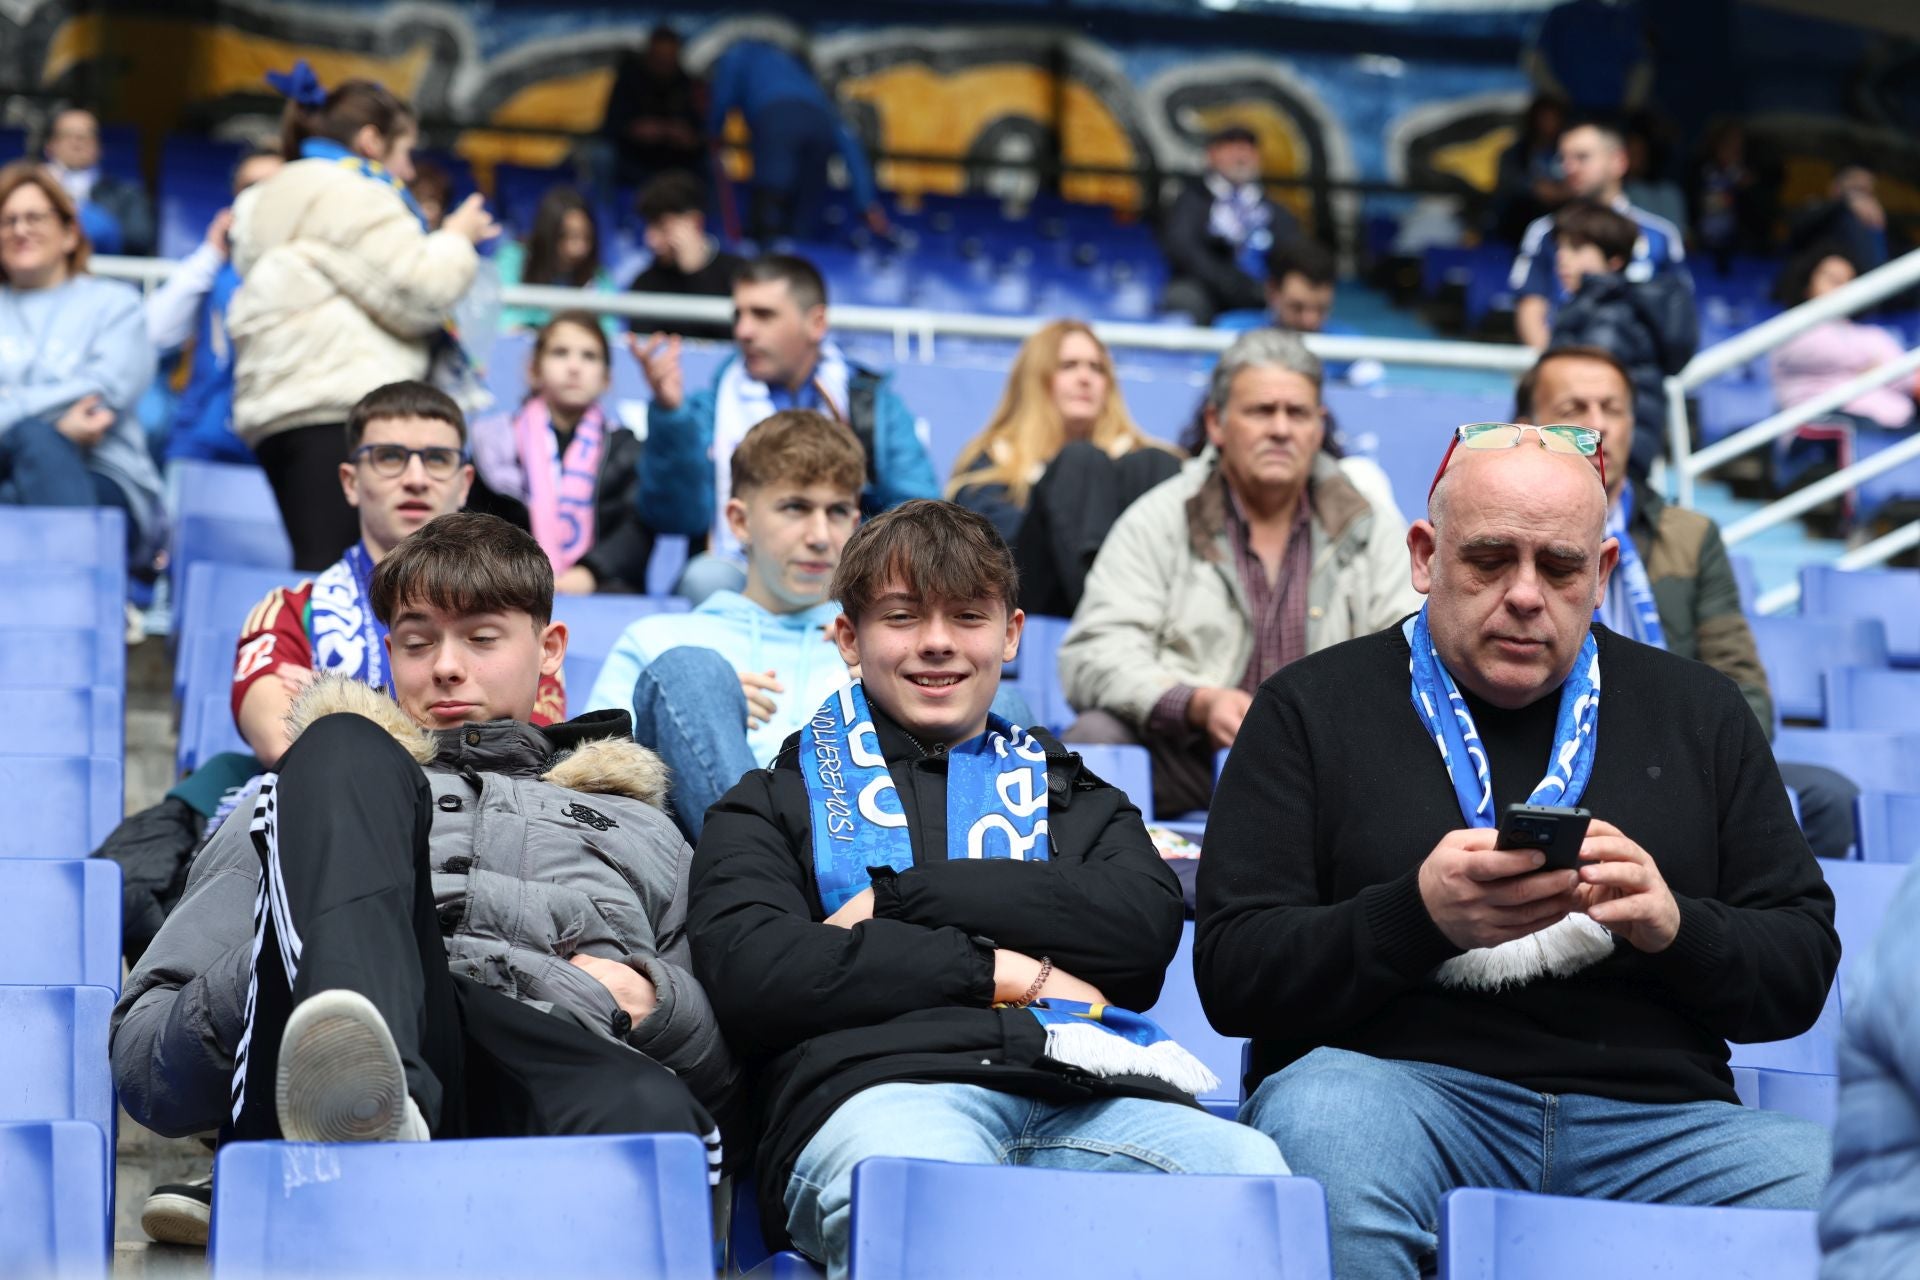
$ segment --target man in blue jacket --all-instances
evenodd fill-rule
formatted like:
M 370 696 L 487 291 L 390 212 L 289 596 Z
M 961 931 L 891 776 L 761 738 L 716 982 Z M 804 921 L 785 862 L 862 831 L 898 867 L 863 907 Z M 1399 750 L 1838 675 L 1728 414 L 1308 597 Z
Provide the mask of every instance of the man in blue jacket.
M 926 444 L 926 429 L 877 372 L 852 364 L 828 337 L 826 283 L 812 264 L 796 256 L 773 254 L 749 262 L 735 275 L 733 287 L 735 355 L 723 363 L 709 389 L 687 394 L 680 359 L 681 338 L 655 333 L 643 345 L 633 336 L 628 342 L 651 388 L 647 443 L 640 466 L 639 506 L 650 526 L 658 531 L 706 537 L 707 553 L 691 560 L 677 590 L 696 604 L 717 589 L 740 590 L 747 579 L 739 539 L 722 516 L 731 493 L 730 460 L 750 428 L 779 410 L 812 409 L 847 425 L 867 453 L 867 469 L 861 507 L 871 515 L 910 499 L 939 497 L 939 486 Z

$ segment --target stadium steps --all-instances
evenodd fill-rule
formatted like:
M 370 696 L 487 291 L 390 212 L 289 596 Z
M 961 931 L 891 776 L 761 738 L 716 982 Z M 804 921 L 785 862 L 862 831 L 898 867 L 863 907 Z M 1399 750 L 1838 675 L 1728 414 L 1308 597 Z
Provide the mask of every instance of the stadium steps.
M 1775 526 L 1742 542 L 1730 549 L 1734 555 L 1744 556 L 1752 563 L 1762 594 L 1798 581 L 1798 572 L 1802 565 L 1829 563 L 1839 558 L 1848 548 L 1843 540 L 1819 538 L 1809 535 L 1797 518 Z M 1723 527 L 1766 506 L 1764 501 L 1736 497 L 1726 484 L 1710 481 L 1697 485 L 1695 507 Z

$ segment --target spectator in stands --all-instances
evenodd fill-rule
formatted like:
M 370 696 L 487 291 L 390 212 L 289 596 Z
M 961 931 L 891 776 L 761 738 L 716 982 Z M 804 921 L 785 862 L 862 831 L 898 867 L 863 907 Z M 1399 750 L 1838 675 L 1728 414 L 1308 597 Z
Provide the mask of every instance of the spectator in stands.
M 1607 474 L 1608 532 L 1619 544 L 1619 559 L 1596 617 L 1615 633 L 1704 663 L 1736 683 L 1766 735 L 1771 738 L 1776 719 L 1767 677 L 1743 607 L 1739 587 L 1717 526 L 1707 516 L 1663 502 L 1658 490 L 1610 464 Z M 1599 432 L 1605 458 L 1618 459 L 1638 440 L 1630 373 L 1614 351 L 1602 347 L 1554 346 L 1521 378 L 1516 392 L 1514 422 L 1574 424 Z M 1817 857 L 1845 858 L 1855 841 L 1854 802 L 1859 790 L 1841 774 L 1818 766 L 1781 762 L 1778 770 L 1798 795 L 1802 829 Z
M 1227 125 L 1207 139 L 1205 173 L 1188 180 L 1165 213 L 1159 239 L 1172 275 L 1159 304 L 1164 311 L 1188 313 L 1199 324 L 1209 324 L 1218 312 L 1260 308 L 1266 301 L 1262 280 L 1265 255 L 1275 242 L 1300 235 L 1294 216 L 1269 198 L 1261 181 L 1261 158 L 1256 134 L 1244 125 Z
M 1627 156 L 1623 136 L 1610 125 L 1585 120 L 1572 126 L 1560 138 L 1560 159 L 1570 196 L 1589 198 L 1632 219 L 1640 229 L 1625 273 L 1630 280 L 1641 280 L 1663 270 L 1678 269 L 1685 256 L 1680 232 L 1672 224 L 1634 207 L 1626 198 L 1622 185 L 1627 171 Z M 1550 338 L 1552 309 L 1568 300 L 1557 280 L 1552 217 L 1543 215 L 1527 227 L 1509 277 L 1516 294 L 1515 323 L 1519 338 L 1528 345 L 1543 350 Z
M 1837 242 L 1846 247 L 1847 256 L 1862 270 L 1872 270 L 1890 259 L 1888 218 L 1877 194 L 1877 181 L 1873 169 L 1863 162 L 1839 166 L 1832 181 L 1828 198 L 1794 214 L 1789 230 L 1788 247 L 1795 253 L 1822 242 Z
M 1888 330 L 1843 316 L 1821 323 L 1778 346 L 1769 356 L 1769 367 L 1778 405 L 1783 409 L 1797 406 L 1904 354 L 1904 344 Z M 1813 245 L 1790 263 L 1778 287 L 1782 302 L 1791 307 L 1833 291 L 1857 279 L 1858 270 L 1845 245 L 1836 242 Z M 1898 380 L 1865 392 L 1821 419 L 1853 426 L 1898 429 L 1911 425 L 1915 414 L 1915 398 Z
M 782 743 L 801 728 L 825 698 L 848 682 L 848 671 L 827 634 L 840 609 L 828 597 L 831 575 L 858 520 L 867 460 L 857 440 L 832 418 L 806 410 L 785 410 L 753 426 L 732 456 L 726 517 L 747 560 L 743 589 L 714 591 L 691 613 L 642 617 L 623 633 L 601 670 L 584 706 L 633 711 L 636 740 L 659 753 L 671 776 L 670 810 L 691 839 L 698 839 L 707 809 L 751 769 L 772 766 Z
M 845 611 L 833 628 L 840 654 L 863 678 L 825 700 L 768 769 L 750 772 L 710 812 L 696 853 L 689 927 L 699 974 L 732 1046 L 760 1064 L 758 1175 L 762 1228 L 846 1277 L 853 1171 L 874 1155 L 1114 1171 L 1279 1175 L 1287 1168 L 1268 1140 L 1190 1105 L 1212 1076 L 1136 1011 L 1153 1005 L 1180 937 L 1180 895 L 1132 805 L 1044 731 L 1028 732 L 989 712 L 1003 663 L 1016 655 L 1022 627 L 1013 557 L 987 520 L 950 503 L 911 502 L 868 523 L 849 541 L 832 586 Z
M 733 284 L 735 353 L 720 366 L 709 389 L 687 394 L 680 363 L 681 338 L 655 333 L 644 343 L 628 338 L 653 394 L 640 480 L 640 508 L 656 531 L 708 537 L 707 552 L 690 560 L 677 590 L 696 604 L 717 589 L 740 591 L 746 578 L 736 537 L 723 517 L 730 486 L 728 462 L 749 428 L 779 409 L 813 408 L 846 424 L 867 454 L 868 470 L 862 508 L 871 514 L 911 498 L 937 496 L 939 488 L 925 443 L 925 429 L 878 372 L 853 364 L 828 337 L 827 292 L 819 272 L 803 258 L 774 254 L 751 261 L 736 273 Z
M 470 197 L 430 234 L 403 183 L 412 173 L 411 150 L 417 127 L 409 107 L 379 84 L 353 79 L 326 91 L 303 63 L 274 81 L 289 97 L 281 135 L 286 167 L 235 202 L 233 263 L 242 280 L 227 314 L 235 349 L 234 429 L 257 453 L 274 491 L 299 570 L 319 570 L 333 562 L 358 537 L 358 520 L 336 493 L 333 478 L 345 461 L 343 425 L 352 407 L 372 389 L 392 382 L 444 375 L 462 359 L 446 323 L 476 275 L 475 245 L 498 232 L 480 197 Z
M 1370 460 L 1326 456 L 1321 364 L 1294 335 L 1260 329 L 1241 336 L 1222 356 L 1211 377 L 1205 411 L 1209 448 L 1171 480 L 1139 500 L 1116 522 L 1093 565 L 1079 609 L 1058 653 L 1061 682 L 1080 717 L 1065 735 L 1069 741 L 1144 743 L 1153 755 L 1154 811 L 1172 816 L 1209 806 L 1216 752 L 1233 744 L 1254 693 L 1273 672 L 1310 653 L 1393 624 L 1418 606 L 1408 580 L 1403 521 L 1384 473 Z
M 499 238 L 476 246 L 478 259 L 473 280 L 452 311 L 451 324 L 460 337 L 462 349 L 482 373 L 488 365 L 502 319 L 501 286 L 498 252 L 509 243 Z M 406 184 L 419 207 L 422 220 L 429 233 L 441 230 L 448 213 L 453 211 L 453 177 L 445 167 L 429 158 L 413 160 L 414 176 Z
M 651 30 L 644 51 L 626 50 L 619 59 L 601 130 L 613 143 L 616 163 L 615 180 L 622 187 L 638 186 L 671 171 L 701 171 L 707 163 L 696 84 L 681 64 L 683 41 L 676 30 L 663 24 Z
M 1825 1256 L 1820 1280 L 1877 1280 L 1920 1273 L 1920 1228 L 1914 1214 L 1920 1167 L 1920 1016 L 1920 937 L 1911 926 L 1920 910 L 1920 866 L 1907 872 L 1887 908 L 1884 924 L 1866 957 L 1858 957 L 1847 987 L 1839 1050 L 1840 1090 L 1834 1133 L 1834 1169 L 1821 1206 L 1819 1234 Z
M 180 350 L 189 360 L 185 386 L 174 406 L 164 457 L 252 465 L 255 456 L 232 430 L 233 372 L 232 346 L 226 325 L 226 312 L 241 279 L 230 263 L 231 207 L 216 213 L 202 242 L 146 300 L 146 317 L 150 341 L 163 356 Z M 232 187 L 235 196 L 277 173 L 284 163 L 277 148 L 249 152 L 234 169 Z
M 1624 194 L 1632 205 L 1679 228 L 1687 224 L 1687 212 L 1684 193 L 1672 179 L 1666 139 L 1669 131 L 1661 121 L 1645 112 L 1628 120 L 1624 137 L 1627 151 L 1627 173 L 1622 185 Z
M 524 245 L 510 242 L 502 244 L 494 257 L 502 285 L 524 284 L 611 292 L 615 285 L 601 263 L 598 227 L 584 198 L 572 187 L 557 187 L 547 192 L 540 202 Z M 509 330 L 537 330 L 551 318 L 547 310 L 532 307 L 505 307 L 499 323 Z M 615 321 L 607 319 L 609 333 L 615 332 Z
M 78 208 L 80 224 L 97 253 L 149 256 L 155 247 L 155 220 L 151 200 L 140 183 L 102 172 L 99 121 L 89 109 L 68 106 L 55 112 L 50 122 L 42 153 L 50 170 Z
M 635 503 L 641 442 L 617 416 L 600 405 L 611 384 L 611 345 L 596 318 L 588 312 L 562 312 L 541 328 L 535 341 L 526 399 L 514 412 L 485 415 L 472 425 L 472 449 L 477 474 L 469 508 L 491 512 L 531 531 L 550 556 L 559 594 L 583 595 L 598 592 L 643 593 L 654 539 Z
M 420 382 L 402 382 L 375 389 L 353 407 L 345 428 L 346 442 L 336 481 L 358 519 L 357 539 L 340 561 L 293 588 L 276 588 L 250 613 L 237 645 L 231 705 L 239 732 L 265 767 L 274 768 L 288 745 L 287 716 L 296 699 L 323 674 L 343 674 L 378 688 L 391 688 L 393 676 L 386 626 L 368 604 L 376 566 L 405 538 L 438 517 L 461 509 L 474 475 L 467 462 L 465 417 L 447 395 Z M 545 678 L 531 714 L 539 726 L 565 719 L 565 697 L 557 681 Z
M 171 1136 L 220 1129 L 227 1138 L 327 1142 L 584 1133 L 690 1132 L 716 1142 L 713 1115 L 727 1119 L 738 1076 L 705 997 L 689 970 L 685 924 L 688 849 L 658 807 L 665 783 L 656 757 L 627 740 L 628 721 L 616 712 L 538 730 L 528 723 L 541 678 L 561 669 L 568 635 L 551 616 L 551 568 L 534 539 L 490 516 L 461 512 L 437 519 L 381 563 L 368 604 L 393 632 L 393 700 L 344 677 L 319 680 L 294 709 L 294 746 L 244 806 L 252 820 L 227 822 L 195 861 L 188 892 L 130 978 L 114 1014 L 111 1052 L 120 1100 L 141 1123 Z M 483 794 L 488 813 L 523 821 L 476 821 Z
M 745 264 L 744 259 L 722 249 L 706 227 L 706 191 L 698 179 L 685 172 L 667 172 L 654 179 L 639 195 L 637 209 L 644 222 L 644 241 L 653 258 L 649 265 L 626 285 L 629 292 L 722 297 L 731 295 L 734 277 Z M 723 339 L 731 337 L 732 327 L 723 321 L 678 323 L 674 327 L 685 337 Z M 629 318 L 629 327 L 635 332 L 651 331 L 657 325 L 644 315 Z
M 1131 417 L 1116 379 L 1111 353 L 1086 323 L 1063 319 L 1045 326 L 1025 341 L 1016 356 L 1000 404 L 985 429 L 959 452 L 948 488 L 949 498 L 987 517 L 1014 550 L 1021 581 L 1020 607 L 1031 613 L 1070 617 L 1081 598 L 1088 570 L 1114 522 L 1139 496 L 1180 471 L 1180 456 L 1171 446 L 1147 436 Z
M 89 243 L 72 199 L 47 169 L 23 160 L 0 169 L 0 505 L 111 506 L 127 512 L 130 561 L 138 570 L 149 567 L 164 538 L 161 483 L 134 408 L 154 374 L 155 361 L 137 293 L 128 286 L 88 275 Z
M 1565 302 L 1553 319 L 1551 345 L 1593 346 L 1612 352 L 1632 375 L 1634 433 L 1630 455 L 1616 453 L 1616 470 L 1644 480 L 1654 459 L 1665 454 L 1667 421 L 1666 376 L 1680 372 L 1698 346 L 1698 324 L 1690 283 L 1676 271 L 1635 280 L 1626 271 L 1639 232 L 1631 219 L 1590 199 L 1576 198 L 1554 215 L 1555 271 Z
M 1734 253 L 1764 253 L 1770 241 L 1775 218 L 1778 175 L 1752 155 L 1743 125 L 1737 119 L 1721 118 L 1709 128 L 1690 194 L 1694 235 L 1701 250 L 1715 258 L 1724 274 Z
M 1795 824 L 1762 731 L 1732 682 L 1592 623 L 1616 559 L 1590 430 L 1464 426 L 1443 462 L 1429 512 L 1409 533 L 1415 583 L 1428 602 L 1404 624 L 1309 657 L 1261 688 L 1222 775 L 1200 866 L 1194 973 L 1210 1020 L 1222 1034 L 1252 1037 L 1251 1096 L 1240 1114 L 1326 1187 L 1338 1275 L 1412 1278 L 1433 1250 L 1441 1195 L 1460 1185 L 1666 1203 L 1812 1208 L 1827 1174 L 1829 1137 L 1817 1123 L 1737 1104 L 1725 1043 L 1793 1037 L 1819 1016 L 1839 958 L 1832 895 Z M 1544 868 L 1540 851 L 1495 848 L 1501 812 L 1516 801 L 1592 810 L 1577 869 Z
M 1504 243 L 1519 243 L 1527 226 L 1536 218 L 1554 212 L 1570 194 L 1560 167 L 1558 144 L 1566 122 L 1566 103 L 1552 94 L 1538 94 L 1531 100 L 1521 122 L 1520 135 L 1499 157 L 1492 207 L 1492 230 L 1494 238 Z
M 886 234 L 888 226 L 864 148 L 841 117 L 835 103 L 800 55 L 763 40 L 743 39 L 730 44 L 709 70 L 708 135 L 717 140 L 724 137 L 728 114 L 739 110 L 747 126 L 753 171 L 750 232 L 762 247 L 786 236 L 804 242 L 817 238 L 828 188 L 826 163 L 837 153 L 844 163 L 853 205 L 876 234 Z

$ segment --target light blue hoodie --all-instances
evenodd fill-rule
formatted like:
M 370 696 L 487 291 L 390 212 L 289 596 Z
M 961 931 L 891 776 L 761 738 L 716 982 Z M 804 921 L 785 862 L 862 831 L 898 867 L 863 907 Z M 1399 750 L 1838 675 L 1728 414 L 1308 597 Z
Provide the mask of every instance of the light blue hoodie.
M 691 646 L 715 650 L 737 671 L 773 672 L 786 691 L 771 696 L 776 708 L 773 718 L 746 736 L 753 758 L 770 767 L 786 738 L 799 730 L 826 699 L 849 681 L 847 668 L 825 630 L 841 611 L 831 600 L 797 614 L 776 614 L 736 592 L 720 590 L 688 614 L 658 614 L 639 619 L 626 629 L 602 668 L 582 710 L 632 709 L 634 687 L 642 670 L 659 655 L 674 647 Z

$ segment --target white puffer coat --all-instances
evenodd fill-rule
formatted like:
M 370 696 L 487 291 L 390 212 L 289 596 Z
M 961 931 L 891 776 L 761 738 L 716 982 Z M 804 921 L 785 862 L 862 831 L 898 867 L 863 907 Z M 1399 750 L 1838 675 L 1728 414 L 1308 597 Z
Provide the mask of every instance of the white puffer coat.
M 352 406 L 368 392 L 391 382 L 425 377 L 432 343 L 474 278 L 478 258 L 470 241 L 455 232 L 425 233 L 398 191 L 334 160 L 302 159 L 238 198 L 232 235 L 234 265 L 243 279 L 226 316 L 235 351 L 234 427 L 250 447 L 278 432 L 303 426 L 344 422 Z

